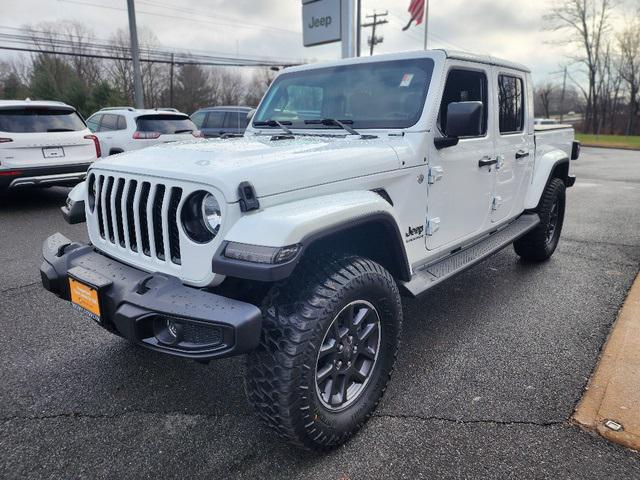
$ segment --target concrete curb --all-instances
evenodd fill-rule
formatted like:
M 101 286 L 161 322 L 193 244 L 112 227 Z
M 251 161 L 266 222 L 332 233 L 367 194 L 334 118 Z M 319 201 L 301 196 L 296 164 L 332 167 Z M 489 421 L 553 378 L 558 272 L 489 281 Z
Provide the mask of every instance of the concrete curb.
M 616 150 L 635 151 L 640 151 L 640 148 L 636 147 L 620 146 L 618 145 L 596 144 L 581 143 L 581 147 L 589 148 L 610 149 Z
M 609 440 L 640 452 L 640 275 L 638 275 L 632 286 L 603 349 L 602 355 L 583 396 L 571 420 L 582 427 L 596 432 Z

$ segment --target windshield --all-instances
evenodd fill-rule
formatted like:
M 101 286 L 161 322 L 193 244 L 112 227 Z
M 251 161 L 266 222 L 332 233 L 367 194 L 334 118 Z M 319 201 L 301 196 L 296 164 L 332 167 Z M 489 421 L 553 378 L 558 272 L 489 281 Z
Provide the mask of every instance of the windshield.
M 80 116 L 74 111 L 67 108 L 63 109 L 59 109 L 47 107 L 40 108 L 36 107 L 31 107 L 27 108 L 20 108 L 0 109 L 0 131 L 12 133 L 39 133 L 54 132 L 77 131 L 84 130 L 86 127 Z
M 184 115 L 174 115 L 155 114 L 139 116 L 136 120 L 137 130 L 143 132 L 158 132 L 161 134 L 188 133 L 195 131 L 197 128 L 190 118 Z
M 273 83 L 254 117 L 256 123 L 274 120 L 285 122 L 295 128 L 327 128 L 326 125 L 305 125 L 304 120 L 334 119 L 348 122 L 354 128 L 408 128 L 420 119 L 434 66 L 432 59 L 412 59 L 337 66 L 282 74 Z

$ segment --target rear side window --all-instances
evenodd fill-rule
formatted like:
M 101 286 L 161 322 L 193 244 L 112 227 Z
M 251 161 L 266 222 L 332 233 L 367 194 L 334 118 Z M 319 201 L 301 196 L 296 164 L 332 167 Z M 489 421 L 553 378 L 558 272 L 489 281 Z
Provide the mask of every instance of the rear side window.
M 125 119 L 122 116 L 114 114 L 104 114 L 100 123 L 99 131 L 110 131 L 121 130 L 127 127 L 125 126 L 120 127 L 121 123 L 120 118 Z
M 522 132 L 524 128 L 524 101 L 523 82 L 521 78 L 505 75 L 500 75 L 498 79 L 499 107 L 499 125 L 500 133 L 513 133 Z
M 184 115 L 158 114 L 160 115 L 144 115 L 136 118 L 137 130 L 143 132 L 158 132 L 161 134 L 170 134 L 191 132 L 197 130 L 197 128 L 190 118 Z
M 246 128 L 248 122 L 246 113 L 242 112 L 227 112 L 225 117 L 224 126 L 225 128 L 242 129 Z
M 210 111 L 208 115 L 204 125 L 205 128 L 213 129 L 217 129 L 222 128 L 225 116 L 225 111 Z
M 483 111 L 482 136 L 486 135 L 487 129 L 488 108 L 487 93 L 487 75 L 483 72 L 458 69 L 454 69 L 449 72 L 447 79 L 439 112 L 438 123 L 441 132 L 446 132 L 446 126 L 447 112 L 449 104 L 457 102 L 478 101 L 483 102 Z
M 122 115 L 118 115 L 117 124 L 117 130 L 126 130 L 127 126 L 126 122 L 126 118 Z
M 85 123 L 75 111 L 67 109 L 28 107 L 30 108 L 0 109 L 0 131 L 12 133 L 37 133 L 56 132 L 79 131 L 86 129 Z

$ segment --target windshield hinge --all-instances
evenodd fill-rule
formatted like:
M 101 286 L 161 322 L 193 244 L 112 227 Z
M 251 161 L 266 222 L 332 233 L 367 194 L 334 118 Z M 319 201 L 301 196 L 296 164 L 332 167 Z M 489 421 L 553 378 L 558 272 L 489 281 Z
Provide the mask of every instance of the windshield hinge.
M 256 196 L 255 190 L 252 184 L 246 181 L 240 183 L 238 187 L 239 201 L 240 211 L 245 212 L 255 210 L 260 208 L 259 202 Z

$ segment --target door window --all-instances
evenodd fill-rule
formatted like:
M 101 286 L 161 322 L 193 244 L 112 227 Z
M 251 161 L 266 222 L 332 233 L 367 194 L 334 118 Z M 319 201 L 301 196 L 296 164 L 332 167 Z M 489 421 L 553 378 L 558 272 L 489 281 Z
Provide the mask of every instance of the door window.
M 523 82 L 521 78 L 505 75 L 500 75 L 498 79 L 499 109 L 499 128 L 501 134 L 518 133 L 523 131 L 524 127 L 524 105 Z
M 117 124 L 117 130 L 126 130 L 127 126 L 126 123 L 126 119 L 124 116 L 120 115 L 118 115 Z
M 89 129 L 93 132 L 95 132 L 99 130 L 99 126 L 100 120 L 102 116 L 101 114 L 97 114 L 92 116 L 86 121 L 86 123 Z
M 488 106 L 487 93 L 487 75 L 483 72 L 458 69 L 454 69 L 449 72 L 440 107 L 438 121 L 438 126 L 441 132 L 446 132 L 447 109 L 450 103 L 458 102 L 479 101 L 483 103 L 482 136 L 485 136 L 487 131 Z
M 218 129 L 222 128 L 224 120 L 225 115 L 225 111 L 210 111 L 204 124 L 204 128 L 214 129 Z
M 191 119 L 198 128 L 202 128 L 203 126 L 204 121 L 207 114 L 205 113 L 207 112 L 197 112 L 191 115 Z
M 103 132 L 108 131 L 113 131 L 117 130 L 117 126 L 118 116 L 113 114 L 104 114 L 101 121 L 99 131 Z

